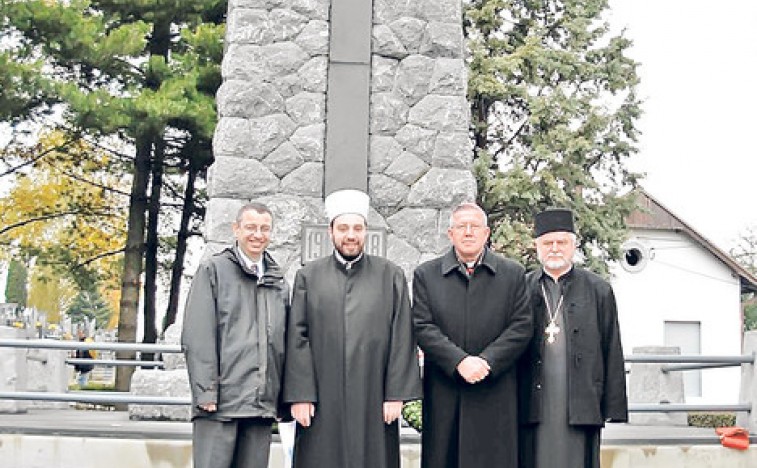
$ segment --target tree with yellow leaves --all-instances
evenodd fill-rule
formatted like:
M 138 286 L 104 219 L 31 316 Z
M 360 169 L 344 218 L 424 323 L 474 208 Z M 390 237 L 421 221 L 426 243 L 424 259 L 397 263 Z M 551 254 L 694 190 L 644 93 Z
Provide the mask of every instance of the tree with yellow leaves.
M 32 268 L 32 275 L 30 279 L 28 300 L 27 305 L 45 314 L 48 323 L 60 323 L 61 316 L 70 306 L 77 293 L 77 288 L 75 283 L 65 274 L 61 274 L 49 266 L 41 265 L 37 265 Z
M 125 241 L 125 207 L 128 203 L 128 197 L 123 190 L 124 182 L 111 171 L 112 162 L 107 154 L 80 140 L 73 140 L 58 131 L 42 136 L 36 146 L 30 150 L 13 154 L 3 159 L 15 161 L 19 169 L 9 194 L 0 200 L 0 211 L 4 214 L 0 229 L 0 244 L 6 257 L 34 259 L 34 265 L 31 296 L 35 301 L 29 305 L 45 305 L 48 313 L 57 314 L 63 304 L 53 307 L 54 303 L 66 298 L 46 283 L 57 282 L 59 286 L 67 281 L 72 282 L 78 291 L 97 291 L 105 297 L 114 297 L 113 291 L 118 291 L 121 256 Z

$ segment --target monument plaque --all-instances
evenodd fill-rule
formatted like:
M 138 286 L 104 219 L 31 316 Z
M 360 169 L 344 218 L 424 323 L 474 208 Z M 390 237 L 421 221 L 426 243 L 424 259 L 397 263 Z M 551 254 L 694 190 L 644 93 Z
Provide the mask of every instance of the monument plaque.
M 322 224 L 305 224 L 302 228 L 302 240 L 301 259 L 303 265 L 311 261 L 324 256 L 330 255 L 333 250 L 333 245 L 329 237 L 328 230 L 328 225 Z M 368 228 L 366 234 L 364 251 L 371 255 L 386 257 L 386 230 L 383 228 Z

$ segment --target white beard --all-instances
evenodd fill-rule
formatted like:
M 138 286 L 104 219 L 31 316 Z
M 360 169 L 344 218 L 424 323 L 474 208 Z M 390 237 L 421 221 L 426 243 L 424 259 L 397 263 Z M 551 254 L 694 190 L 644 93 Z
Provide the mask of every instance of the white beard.
M 552 256 L 542 260 L 542 264 L 547 270 L 558 271 L 566 268 L 571 264 L 563 257 L 558 257 Z

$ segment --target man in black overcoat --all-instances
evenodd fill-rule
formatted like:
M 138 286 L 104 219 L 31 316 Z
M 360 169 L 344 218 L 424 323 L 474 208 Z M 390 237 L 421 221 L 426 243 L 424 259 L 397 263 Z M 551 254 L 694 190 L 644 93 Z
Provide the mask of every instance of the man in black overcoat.
M 615 298 L 610 284 L 599 276 L 575 265 L 573 261 L 577 243 L 572 212 L 565 209 L 550 209 L 535 215 L 536 250 L 543 268 L 528 274 L 528 282 L 534 315 L 534 338 L 518 366 L 521 386 L 521 468 L 599 468 L 600 431 L 606 422 L 627 422 L 627 402 L 624 364 Z
M 414 273 L 413 292 L 413 320 L 417 339 L 424 353 L 424 393 L 421 467 L 426 468 L 474 468 L 515 467 L 517 463 L 517 389 L 515 363 L 526 347 L 532 334 L 532 316 L 527 295 L 524 267 L 515 262 L 504 258 L 485 247 L 490 232 L 485 212 L 474 203 L 463 203 L 452 211 L 448 233 L 452 246 L 444 255 L 419 266 Z

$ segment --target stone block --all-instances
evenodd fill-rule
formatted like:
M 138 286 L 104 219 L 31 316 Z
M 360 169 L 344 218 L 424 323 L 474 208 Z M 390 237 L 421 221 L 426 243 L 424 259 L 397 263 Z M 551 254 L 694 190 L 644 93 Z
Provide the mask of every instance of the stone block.
M 419 250 L 403 239 L 396 235 L 389 235 L 387 239 L 387 257 L 402 268 L 407 280 L 412 280 L 413 271 L 416 267 L 421 256 Z
M 263 164 L 280 179 L 302 165 L 304 161 L 304 159 L 297 149 L 288 141 L 286 141 L 264 159 Z
M 372 32 L 372 52 L 377 55 L 385 57 L 400 59 L 406 57 L 409 53 L 399 38 L 394 33 L 390 27 L 386 25 L 375 25 Z
M 402 146 L 406 150 L 411 152 L 417 156 L 427 164 L 431 164 L 435 139 L 437 131 L 424 128 L 411 124 L 407 124 L 396 133 L 395 138 Z
M 429 170 L 429 165 L 411 152 L 405 151 L 385 169 L 385 174 L 401 182 L 407 186 L 409 186 L 416 182 L 419 178 Z M 407 190 L 403 193 L 407 194 Z
M 314 197 L 323 197 L 323 191 L 324 164 L 320 162 L 306 162 L 298 168 L 293 171 L 282 179 L 281 188 L 283 193 L 300 195 Z
M 433 94 L 455 96 L 465 96 L 467 89 L 467 70 L 463 61 L 459 59 L 437 58 L 435 62 L 429 85 L 429 93 Z
M 447 237 L 441 235 L 438 223 L 438 214 L 437 210 L 428 208 L 404 208 L 397 213 L 389 217 L 387 221 L 391 228 L 393 233 L 407 242 L 421 253 L 436 252 L 448 245 Z
M 398 66 L 399 61 L 396 59 L 384 57 L 377 55 L 373 55 L 372 59 L 371 76 L 371 91 L 375 93 L 378 92 L 390 92 L 394 88 L 396 71 Z
M 283 246 L 300 248 L 299 240 L 303 224 L 314 224 L 326 222 L 323 210 L 323 202 L 321 198 L 313 198 L 289 194 L 277 194 L 260 198 L 260 201 L 264 203 L 270 208 L 274 218 L 273 232 L 271 238 L 271 246 L 276 249 Z M 277 257 L 277 261 L 283 261 Z
M 25 391 L 27 387 L 27 379 L 26 350 L 21 348 L 0 347 L 0 391 L 9 392 Z M 0 399 L 0 413 L 22 413 L 27 412 L 28 402 L 24 401 L 8 400 L 4 400 Z M 24 330 L 5 326 L 0 326 L 0 339 L 20 339 L 27 338 L 24 333 Z
M 387 24 L 397 20 L 403 17 L 418 17 L 418 11 L 427 0 L 374 0 L 374 16 L 373 21 L 377 24 Z
M 470 169 L 473 159 L 473 150 L 471 141 L 467 133 L 461 132 L 455 132 L 451 133 L 441 132 L 436 138 L 431 162 L 434 167 L 462 169 Z
M 274 193 L 279 187 L 280 183 L 278 178 L 260 162 L 256 160 L 224 157 L 216 157 L 214 164 L 210 167 L 208 175 L 208 193 L 211 198 L 236 198 L 249 200 L 264 195 Z
M 462 23 L 450 23 L 430 22 L 426 28 L 426 31 L 419 50 L 420 53 L 434 58 L 439 57 L 455 58 L 462 59 L 463 55 L 463 46 Z
M 229 11 L 238 8 L 261 9 L 269 10 L 275 8 L 281 7 L 292 0 L 228 0 L 228 7 Z
M 369 173 L 381 173 L 395 160 L 400 157 L 403 151 L 403 147 L 398 143 L 394 137 L 381 135 L 371 135 L 369 145 Z
M 447 208 L 465 201 L 475 200 L 477 186 L 474 176 L 469 170 L 453 169 L 445 169 L 433 167 L 412 187 L 407 202 L 408 206 L 419 207 Z
M 467 131 L 469 124 L 469 107 L 465 97 L 457 96 L 446 96 L 430 95 L 425 97 L 417 104 L 410 109 L 408 116 L 408 122 L 424 128 L 448 132 L 459 131 Z
M 325 94 L 321 93 L 316 93 L 302 92 L 286 100 L 286 111 L 290 118 L 299 126 L 305 126 L 324 122 L 326 117 L 326 109 Z
M 69 354 L 67 350 L 41 349 L 27 349 L 25 362 L 27 377 L 27 381 L 25 390 L 39 392 L 64 393 L 68 391 L 68 384 L 71 370 L 65 361 Z M 36 400 L 29 402 L 29 408 L 64 409 L 68 407 L 68 403 L 51 401 Z
M 368 214 L 368 225 L 372 228 L 379 228 L 389 230 L 389 226 L 384 216 L 380 213 L 375 208 L 371 207 Z
M 434 71 L 435 63 L 433 59 L 419 55 L 411 55 L 401 61 L 397 71 L 395 88 L 396 92 L 400 94 L 408 105 L 413 105 L 419 101 L 428 94 L 430 80 Z
M 368 191 L 372 204 L 376 207 L 397 207 L 405 198 L 409 190 L 408 185 L 382 174 L 374 174 L 369 175 L 368 186 Z
M 290 137 L 297 127 L 293 121 L 287 116 L 283 114 L 272 115 L 250 120 L 249 131 L 248 135 L 240 135 L 241 138 L 245 138 L 250 149 L 248 153 L 257 159 L 261 159 L 266 156 Z
M 284 101 L 281 95 L 273 85 L 267 83 L 236 80 L 227 80 L 220 87 L 216 96 L 219 117 L 257 118 L 280 112 L 284 105 Z
M 286 99 L 295 95 L 305 90 L 302 80 L 298 72 L 284 75 L 273 80 L 278 92 Z
M 308 61 L 299 69 L 297 74 L 300 85 L 303 90 L 311 92 L 316 92 L 325 93 L 327 89 L 327 77 L 328 59 L 325 57 L 314 57 Z
M 427 21 L 450 22 L 460 22 L 459 19 L 462 18 L 462 2 L 459 0 L 418 0 L 416 4 L 419 17 Z
M 302 48 L 293 42 L 283 42 L 265 45 L 231 44 L 228 48 L 222 62 L 222 76 L 226 79 L 238 79 L 252 82 L 259 81 L 274 83 L 282 77 L 296 72 L 310 57 Z
M 370 134 L 394 134 L 403 126 L 407 123 L 409 108 L 407 104 L 398 96 L 391 93 L 375 93 L 371 95 L 370 116 Z
M 667 403 L 684 403 L 684 393 L 683 376 L 681 372 L 669 372 L 665 373 L 661 370 L 666 364 L 649 363 L 651 364 L 632 363 L 628 380 L 628 397 L 629 403 L 646 403 L 650 404 Z M 630 413 L 629 418 L 630 424 L 647 425 L 670 425 L 687 426 L 687 413 Z M 670 355 L 680 355 L 680 347 L 651 346 L 633 348 L 633 355 L 653 354 Z
M 328 22 L 320 20 L 312 20 L 305 26 L 294 41 L 300 47 L 311 56 L 324 56 L 328 55 L 329 47 L 329 26 Z
M 403 17 L 393 21 L 388 25 L 408 53 L 413 54 L 419 53 L 424 37 L 427 24 L 426 22 L 417 18 Z
M 166 370 L 151 370 L 137 369 L 132 376 L 130 390 L 131 395 L 144 396 L 190 397 L 190 388 L 188 375 L 186 369 Z M 149 420 L 189 421 L 191 417 L 191 409 L 189 405 L 146 405 L 130 404 L 128 410 L 130 419 Z
M 302 14 L 312 19 L 327 21 L 329 18 L 331 0 L 287 0 L 288 5 L 292 10 Z
M 302 30 L 307 21 L 307 18 L 292 11 L 276 9 L 271 11 L 260 9 L 237 8 L 229 10 L 227 26 L 226 40 L 228 44 L 247 44 L 264 45 L 279 41 L 288 40 L 292 38 Z
M 213 152 L 216 157 L 222 156 L 243 158 L 248 156 L 249 149 L 246 140 L 242 136 L 249 132 L 249 120 L 244 118 L 230 117 L 226 117 L 220 119 L 216 127 L 213 139 Z
M 320 162 L 324 161 L 325 142 L 325 123 L 310 125 L 305 127 L 301 127 L 296 130 L 289 140 L 292 144 L 300 153 L 303 157 L 305 161 L 316 162 Z

